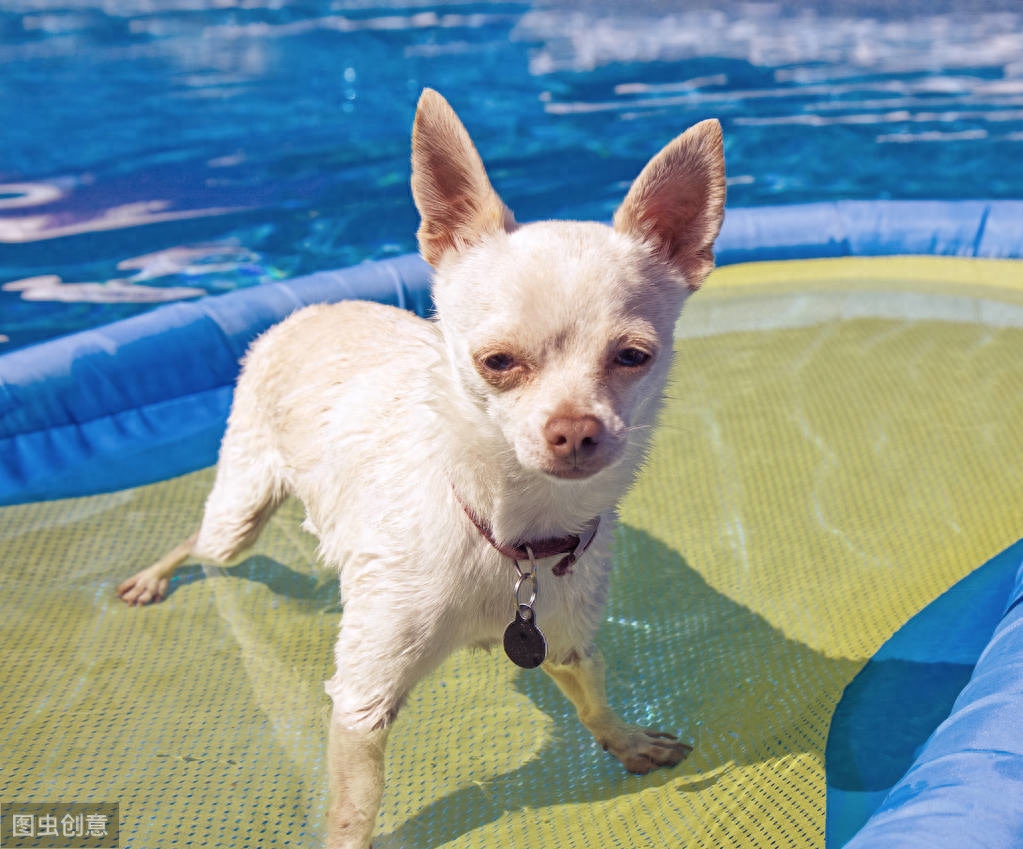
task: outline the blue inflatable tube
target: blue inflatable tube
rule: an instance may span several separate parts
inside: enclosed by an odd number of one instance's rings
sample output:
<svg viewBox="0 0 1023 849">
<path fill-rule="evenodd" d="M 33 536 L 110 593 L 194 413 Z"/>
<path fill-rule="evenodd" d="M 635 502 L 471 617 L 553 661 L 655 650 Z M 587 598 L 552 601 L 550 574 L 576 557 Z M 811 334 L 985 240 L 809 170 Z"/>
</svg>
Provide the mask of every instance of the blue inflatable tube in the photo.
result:
<svg viewBox="0 0 1023 849">
<path fill-rule="evenodd" d="M 852 256 L 929 255 L 999 258 L 1019 258 L 1023 253 L 1023 201 L 847 201 L 729 210 L 724 227 L 716 245 L 718 263 L 722 265 L 741 262 Z"/>
<path fill-rule="evenodd" d="M 988 650 L 995 631 L 1018 613 L 1017 604 L 1023 591 L 1023 539 L 966 576 L 910 619 L 877 651 L 846 689 L 831 719 L 825 756 L 827 781 L 826 846 L 843 847 L 859 832 L 855 847 L 870 834 L 881 835 L 866 845 L 874 849 L 889 845 L 886 829 L 861 831 L 873 815 L 886 819 L 890 811 L 900 811 L 900 819 L 917 806 L 898 803 L 921 788 L 936 789 L 928 780 L 916 785 L 910 778 L 913 769 L 932 759 L 934 741 L 947 732 L 943 720 L 971 704 L 969 712 L 976 717 L 983 717 L 985 706 L 972 704 L 968 682 L 984 672 L 977 664 Z M 924 828 L 928 840 L 906 846 L 954 847 L 973 844 L 962 840 L 962 830 L 951 829 L 943 842 Z M 1009 745 L 1023 746 L 1023 738 L 1012 724 L 1005 726 Z M 1014 683 L 1003 675 L 1003 694 L 1020 685 L 1018 677 Z M 1023 845 L 991 841 L 990 846 Z M 982 824 L 974 819 L 969 824 L 974 831 Z M 1023 654 L 1016 654 L 1016 663 L 1023 661 Z M 1023 828 L 1023 818 L 1015 822 Z"/>
<path fill-rule="evenodd" d="M 355 298 L 375 300 L 426 313 L 430 307 L 430 269 L 419 257 L 411 255 L 154 309 L 144 315 L 0 356 L 0 505 L 110 491 L 179 475 L 214 463 L 241 357 L 253 338 L 297 308 L 311 303 Z M 932 202 L 890 201 L 886 202 L 841 202 L 729 210 L 717 246 L 718 264 L 777 259 L 904 254 L 1020 257 L 1023 201 Z"/>
<path fill-rule="evenodd" d="M 415 255 L 384 261 L 154 309 L 148 313 L 0 356 L 0 504 L 92 494 L 161 480 L 214 464 L 241 359 L 253 338 L 297 309 L 313 303 L 358 298 L 392 304 L 425 315 L 430 307 L 428 266 Z"/>
<path fill-rule="evenodd" d="M 938 727 L 902 779 L 892 789 L 868 822 L 845 846 L 849 849 L 1008 849 L 1023 846 L 1023 566 L 1018 570 L 1006 611 L 945 722 Z M 1013 547 L 1016 563 L 1023 561 L 1023 546 Z M 864 739 L 863 744 L 868 749 L 872 742 Z"/>
</svg>

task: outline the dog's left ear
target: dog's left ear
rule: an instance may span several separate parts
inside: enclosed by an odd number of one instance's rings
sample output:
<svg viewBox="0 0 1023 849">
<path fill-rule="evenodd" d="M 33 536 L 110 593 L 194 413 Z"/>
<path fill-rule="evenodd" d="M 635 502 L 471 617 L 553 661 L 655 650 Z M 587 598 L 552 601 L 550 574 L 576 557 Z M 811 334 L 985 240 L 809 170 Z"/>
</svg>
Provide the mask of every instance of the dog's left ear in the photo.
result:
<svg viewBox="0 0 1023 849">
<path fill-rule="evenodd" d="M 514 217 L 491 186 L 481 159 L 466 130 L 449 104 L 438 92 L 428 88 L 422 92 L 415 115 L 412 139 L 412 174 L 411 183 L 413 198 L 422 219 L 417 235 L 422 255 L 434 268 L 449 251 L 460 251 L 477 243 L 490 233 L 515 228 Z"/>
<path fill-rule="evenodd" d="M 698 288 L 714 265 L 713 244 L 722 224 L 726 190 L 722 130 L 718 120 L 706 120 L 693 126 L 666 146 L 648 163 L 634 182 L 614 218 L 614 227 L 651 245 L 662 259 L 682 274 L 691 290 Z"/>
</svg>

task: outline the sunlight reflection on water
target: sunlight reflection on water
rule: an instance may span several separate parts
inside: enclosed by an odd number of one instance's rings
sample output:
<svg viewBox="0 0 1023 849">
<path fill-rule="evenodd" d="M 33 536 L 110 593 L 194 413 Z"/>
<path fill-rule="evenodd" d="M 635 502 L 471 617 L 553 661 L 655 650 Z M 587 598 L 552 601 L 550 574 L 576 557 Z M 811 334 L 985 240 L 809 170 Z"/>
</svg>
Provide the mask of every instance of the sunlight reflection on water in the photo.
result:
<svg viewBox="0 0 1023 849">
<path fill-rule="evenodd" d="M 868 0 L 817 4 L 811 9 L 725 0 L 712 4 L 568 2 L 339 2 L 298 6 L 282 2 L 207 3 L 197 0 L 11 0 L 0 9 L 0 114 L 20 115 L 0 130 L 5 156 L 0 172 L 0 284 L 58 278 L 60 285 L 0 288 L 0 329 L 14 347 L 131 314 L 172 297 L 218 292 L 413 250 L 416 218 L 407 189 L 409 125 L 422 86 L 440 88 L 463 117 L 490 168 L 496 186 L 522 221 L 548 216 L 609 219 L 629 181 L 658 147 L 690 123 L 713 114 L 725 124 L 731 206 L 855 198 L 1023 198 L 1023 169 L 1016 168 L 1023 141 L 1023 11 L 1017 2 L 887 4 Z M 173 256 L 207 245 L 224 253 L 220 261 L 156 262 L 145 277 L 126 276 L 120 264 L 137 255 Z M 66 308 L 70 298 L 105 305 L 90 310 Z"/>
</svg>

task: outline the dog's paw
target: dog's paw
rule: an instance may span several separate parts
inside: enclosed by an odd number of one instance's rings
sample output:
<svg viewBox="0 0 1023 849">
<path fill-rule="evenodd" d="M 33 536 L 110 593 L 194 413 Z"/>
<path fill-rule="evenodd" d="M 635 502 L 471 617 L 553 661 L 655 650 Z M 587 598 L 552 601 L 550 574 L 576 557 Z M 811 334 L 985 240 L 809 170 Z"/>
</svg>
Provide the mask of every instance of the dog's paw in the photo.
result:
<svg viewBox="0 0 1023 849">
<path fill-rule="evenodd" d="M 126 603 L 134 606 L 145 605 L 155 601 L 162 601 L 166 594 L 168 586 L 168 579 L 154 573 L 147 569 L 136 574 L 119 585 L 117 589 L 117 595 Z"/>
<path fill-rule="evenodd" d="M 642 775 L 663 766 L 675 766 L 691 753 L 692 747 L 680 741 L 673 734 L 629 725 L 622 725 L 600 740 L 604 749 L 616 757 L 629 772 Z"/>
</svg>

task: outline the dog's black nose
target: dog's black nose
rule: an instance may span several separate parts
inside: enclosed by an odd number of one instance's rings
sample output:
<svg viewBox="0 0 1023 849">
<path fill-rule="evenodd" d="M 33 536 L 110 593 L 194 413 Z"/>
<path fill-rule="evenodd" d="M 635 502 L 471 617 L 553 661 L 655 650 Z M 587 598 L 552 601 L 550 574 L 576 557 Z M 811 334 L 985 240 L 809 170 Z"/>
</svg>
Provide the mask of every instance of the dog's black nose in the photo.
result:
<svg viewBox="0 0 1023 849">
<path fill-rule="evenodd" d="M 605 428 L 597 418 L 591 415 L 561 415 L 549 418 L 542 431 L 553 455 L 562 459 L 573 457 L 585 457 L 594 453 L 605 434 Z"/>
</svg>

